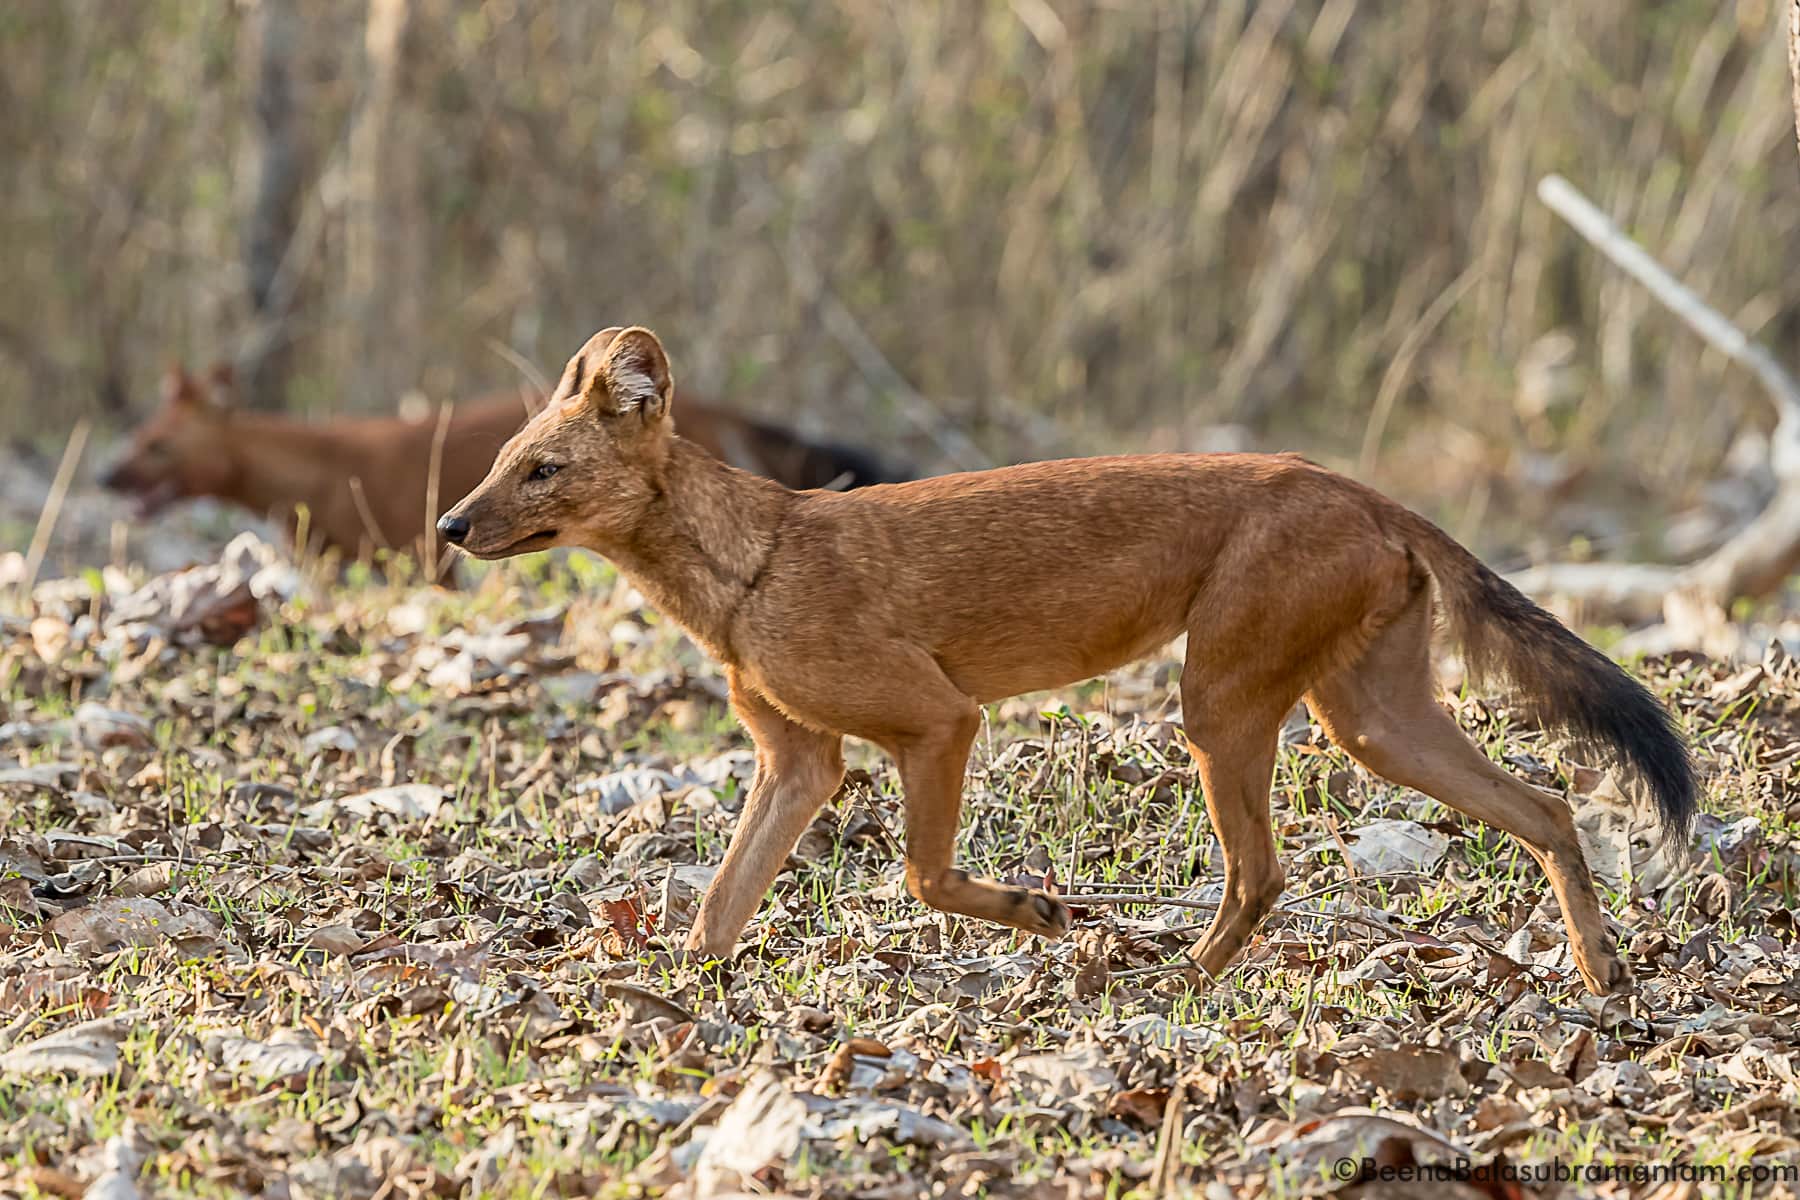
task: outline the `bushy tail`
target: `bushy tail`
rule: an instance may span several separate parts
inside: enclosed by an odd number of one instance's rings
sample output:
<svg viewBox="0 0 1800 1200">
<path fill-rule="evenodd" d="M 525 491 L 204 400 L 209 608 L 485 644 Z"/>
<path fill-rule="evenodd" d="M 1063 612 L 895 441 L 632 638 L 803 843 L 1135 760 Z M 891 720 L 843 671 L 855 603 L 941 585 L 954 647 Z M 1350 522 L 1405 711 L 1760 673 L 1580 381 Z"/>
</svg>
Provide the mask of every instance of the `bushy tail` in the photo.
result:
<svg viewBox="0 0 1800 1200">
<path fill-rule="evenodd" d="M 1405 541 L 1428 566 L 1437 583 L 1450 636 L 1460 645 L 1471 678 L 1510 684 L 1532 721 L 1566 735 L 1579 750 L 1618 768 L 1648 791 L 1657 809 L 1665 843 L 1685 846 L 1696 808 L 1697 783 L 1686 742 L 1673 715 L 1640 682 L 1521 593 L 1444 532 L 1417 514 L 1402 509 Z"/>
</svg>

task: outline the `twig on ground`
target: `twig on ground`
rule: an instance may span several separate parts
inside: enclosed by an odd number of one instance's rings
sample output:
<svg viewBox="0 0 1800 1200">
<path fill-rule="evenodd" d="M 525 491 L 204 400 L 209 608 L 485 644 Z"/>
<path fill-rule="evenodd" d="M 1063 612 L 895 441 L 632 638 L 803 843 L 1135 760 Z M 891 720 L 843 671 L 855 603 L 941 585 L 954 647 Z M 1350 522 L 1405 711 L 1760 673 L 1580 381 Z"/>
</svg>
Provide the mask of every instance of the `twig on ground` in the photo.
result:
<svg viewBox="0 0 1800 1200">
<path fill-rule="evenodd" d="M 1217 909 L 1217 901 L 1203 901 L 1181 897 L 1152 894 L 1124 893 L 1085 893 L 1057 892 L 1057 898 L 1084 906 L 1107 905 L 1129 905 L 1162 906 L 1209 910 Z"/>
<path fill-rule="evenodd" d="M 428 470 L 425 529 L 421 536 L 419 549 L 420 562 L 429 581 L 436 582 L 441 578 L 450 561 L 448 554 L 441 551 L 436 529 L 439 512 L 443 452 L 454 410 L 454 402 L 447 401 L 440 405 L 432 442 Z"/>
<path fill-rule="evenodd" d="M 1110 978 L 1115 980 L 1138 978 L 1177 973 L 1191 968 L 1192 964 L 1184 959 L 1110 972 Z"/>
<path fill-rule="evenodd" d="M 375 548 L 381 550 L 391 549 L 375 518 L 360 477 L 352 476 L 349 481 L 349 488 L 359 517 Z"/>
<path fill-rule="evenodd" d="M 1157 1200 L 1174 1195 L 1181 1158 L 1185 1088 L 1182 1083 L 1180 1054 L 1178 1050 L 1176 1077 L 1170 1088 L 1159 1133 L 1157 1155 L 1148 1184 L 1149 1194 Z"/>
<path fill-rule="evenodd" d="M 1066 901 L 1087 905 L 1125 905 L 1168 906 L 1208 910 L 1217 909 L 1217 901 L 1202 901 L 1186 897 L 1176 897 L 1150 892 L 1102 892 L 1058 891 L 1057 896 Z M 1366 875 L 1332 882 L 1287 900 L 1278 905 L 1278 910 L 1291 910 L 1291 906 L 1361 883 L 1388 880 L 1431 878 L 1422 872 L 1401 870 Z M 1121 884 L 1115 886 L 1128 887 L 1151 885 Z"/>
<path fill-rule="evenodd" d="M 23 574 L 17 588 L 22 601 L 30 596 L 48 549 L 50 539 L 72 482 L 74 472 L 86 444 L 92 425 L 83 417 L 75 425 L 66 444 L 44 506 L 41 510 L 26 554 Z"/>
</svg>

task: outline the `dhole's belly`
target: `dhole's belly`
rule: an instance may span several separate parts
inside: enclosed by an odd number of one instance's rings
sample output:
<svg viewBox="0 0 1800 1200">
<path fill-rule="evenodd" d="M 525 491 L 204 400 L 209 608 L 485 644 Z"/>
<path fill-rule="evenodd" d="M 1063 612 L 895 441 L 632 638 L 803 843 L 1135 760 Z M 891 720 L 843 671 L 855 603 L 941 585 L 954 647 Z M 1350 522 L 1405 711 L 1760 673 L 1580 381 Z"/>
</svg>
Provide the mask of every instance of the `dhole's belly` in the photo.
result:
<svg viewBox="0 0 1800 1200">
<path fill-rule="evenodd" d="M 1064 687 L 1105 674 L 1157 651 L 1180 635 L 1180 624 L 1176 622 L 1142 626 L 1128 630 L 1093 631 L 1092 637 L 1046 642 L 1028 642 L 1000 639 L 989 645 L 938 655 L 941 667 L 958 689 L 979 703 L 988 703 L 1026 693 Z"/>
</svg>

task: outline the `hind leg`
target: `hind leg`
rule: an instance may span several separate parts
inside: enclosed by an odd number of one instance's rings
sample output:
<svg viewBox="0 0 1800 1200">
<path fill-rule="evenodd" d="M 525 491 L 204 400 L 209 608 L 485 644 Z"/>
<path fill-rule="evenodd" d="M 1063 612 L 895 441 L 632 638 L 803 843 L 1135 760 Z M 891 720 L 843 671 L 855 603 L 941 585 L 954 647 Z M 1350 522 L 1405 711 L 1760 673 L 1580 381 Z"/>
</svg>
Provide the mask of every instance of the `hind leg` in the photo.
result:
<svg viewBox="0 0 1800 1200">
<path fill-rule="evenodd" d="M 1190 961 L 1209 979 L 1218 979 L 1283 892 L 1284 875 L 1277 856 L 1270 823 L 1269 794 L 1280 726 L 1272 722 L 1264 732 L 1234 731 L 1227 737 L 1189 723 L 1189 743 L 1199 769 L 1208 814 L 1223 851 L 1225 866 L 1224 895 L 1205 936 L 1189 952 Z"/>
<path fill-rule="evenodd" d="M 1225 860 L 1224 895 L 1206 934 L 1188 953 L 1193 965 L 1210 980 L 1220 977 L 1279 897 L 1285 883 L 1271 828 L 1269 798 L 1282 718 L 1297 699 L 1298 685 L 1275 682 L 1293 677 L 1292 672 L 1268 667 L 1248 668 L 1242 661 L 1239 638 L 1190 634 L 1189 655 L 1181 679 L 1182 723 L 1199 771 L 1207 811 Z M 1215 646 L 1231 648 L 1223 653 L 1213 651 Z"/>
<path fill-rule="evenodd" d="M 1545 871 L 1561 907 L 1578 970 L 1591 991 L 1603 995 L 1629 982 L 1629 973 L 1609 936 L 1567 803 L 1514 777 L 1485 757 L 1437 703 L 1430 663 L 1431 614 L 1427 597 L 1422 593 L 1397 620 L 1382 630 L 1361 659 L 1309 690 L 1306 702 L 1333 739 L 1366 767 L 1393 782 L 1415 789 L 1520 839 Z"/>
</svg>

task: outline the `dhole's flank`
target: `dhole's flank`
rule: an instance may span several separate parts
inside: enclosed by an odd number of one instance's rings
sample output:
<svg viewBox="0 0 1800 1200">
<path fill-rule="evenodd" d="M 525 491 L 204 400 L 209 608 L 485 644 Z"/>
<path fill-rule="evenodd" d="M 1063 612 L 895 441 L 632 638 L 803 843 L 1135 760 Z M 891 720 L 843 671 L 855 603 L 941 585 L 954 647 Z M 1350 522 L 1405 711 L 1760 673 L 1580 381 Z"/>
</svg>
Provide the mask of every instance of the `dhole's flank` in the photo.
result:
<svg viewBox="0 0 1800 1200">
<path fill-rule="evenodd" d="M 1674 721 L 1644 687 L 1529 601 L 1428 521 L 1369 489 L 1292 455 L 1163 455 L 1046 462 L 839 493 L 791 491 L 726 466 L 674 433 L 670 363 L 653 333 L 633 328 L 601 330 L 570 360 L 548 405 L 505 446 L 485 480 L 441 520 L 443 536 L 476 557 L 495 558 L 562 545 L 599 551 L 726 666 L 734 708 L 756 742 L 756 775 L 734 835 L 685 945 L 693 953 L 727 955 L 801 833 L 842 781 L 844 735 L 873 741 L 896 759 L 905 792 L 905 873 L 910 892 L 925 904 L 1055 938 L 1070 926 L 1070 909 L 1052 894 L 971 877 L 952 863 L 964 771 L 982 703 L 1092 677 L 1188 635 L 1180 687 L 1184 724 L 1225 861 L 1224 897 L 1209 930 L 1190 954 L 1195 972 L 1217 977 L 1283 891 L 1267 805 L 1283 716 L 1302 698 L 1332 737 L 1367 768 L 1520 837 L 1545 870 L 1563 910 L 1579 972 L 1592 990 L 1606 993 L 1630 978 L 1609 934 L 1565 802 L 1506 773 L 1470 742 L 1435 700 L 1430 658 L 1434 591 L 1471 670 L 1511 681 L 1536 718 L 1615 762 L 1653 796 L 1666 837 L 1683 838 L 1695 807 L 1694 771 Z"/>
<path fill-rule="evenodd" d="M 174 366 L 163 377 L 161 405 L 134 433 L 126 450 L 101 480 L 106 487 L 131 495 L 144 517 L 179 499 L 207 496 L 232 502 L 279 521 L 293 538 L 304 507 L 309 548 L 354 560 L 382 548 L 417 554 L 438 512 L 482 480 L 499 449 L 540 402 L 532 393 L 508 392 L 452 408 L 441 439 L 438 419 L 348 418 L 314 423 L 235 409 L 230 370 L 217 364 L 203 377 Z M 898 477 L 869 455 L 850 448 L 808 439 L 728 411 L 688 402 L 683 410 L 697 410 L 692 431 L 708 452 L 794 487 L 854 487 Z"/>
</svg>

